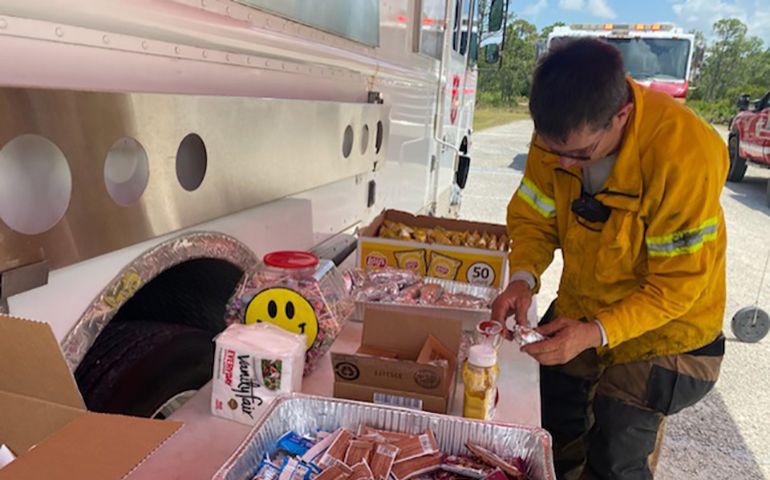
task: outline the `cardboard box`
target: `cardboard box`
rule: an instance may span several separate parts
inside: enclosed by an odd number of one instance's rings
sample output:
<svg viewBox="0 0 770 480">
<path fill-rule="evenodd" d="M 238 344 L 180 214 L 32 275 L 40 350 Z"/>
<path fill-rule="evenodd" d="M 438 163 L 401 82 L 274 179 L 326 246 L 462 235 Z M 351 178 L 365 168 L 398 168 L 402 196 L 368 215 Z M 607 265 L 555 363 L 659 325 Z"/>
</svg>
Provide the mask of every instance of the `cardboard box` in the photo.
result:
<svg viewBox="0 0 770 480">
<path fill-rule="evenodd" d="M 500 225 L 413 215 L 409 213 L 395 210 L 385 210 L 369 225 L 359 231 L 358 248 L 358 265 L 363 268 L 379 268 L 390 266 L 414 270 L 424 275 L 479 285 L 505 288 L 508 278 L 508 252 L 488 249 L 429 244 L 413 241 L 387 239 L 377 237 L 380 228 L 386 220 L 403 223 L 411 227 L 434 228 L 440 226 L 448 230 L 459 231 L 476 231 L 494 234 L 499 238 L 507 233 L 506 226 Z"/>
<path fill-rule="evenodd" d="M 87 412 L 72 375 L 67 366 L 49 324 L 0 315 L 0 444 L 4 443 L 19 457 L 0 471 L 0 480 L 79 479 L 122 479 L 180 428 L 180 423 Z"/>
<path fill-rule="evenodd" d="M 448 413 L 455 388 L 457 366 L 456 362 L 462 337 L 462 321 L 410 311 L 395 312 L 390 309 L 367 305 L 364 315 L 362 342 L 359 351 L 353 354 L 332 353 L 332 363 L 335 374 L 334 397 L 381 403 L 394 403 L 404 406 L 415 406 L 419 404 L 423 410 L 439 413 Z M 391 357 L 381 357 L 364 352 L 388 351 Z M 443 364 L 428 364 L 431 358 L 442 358 L 448 360 Z"/>
</svg>

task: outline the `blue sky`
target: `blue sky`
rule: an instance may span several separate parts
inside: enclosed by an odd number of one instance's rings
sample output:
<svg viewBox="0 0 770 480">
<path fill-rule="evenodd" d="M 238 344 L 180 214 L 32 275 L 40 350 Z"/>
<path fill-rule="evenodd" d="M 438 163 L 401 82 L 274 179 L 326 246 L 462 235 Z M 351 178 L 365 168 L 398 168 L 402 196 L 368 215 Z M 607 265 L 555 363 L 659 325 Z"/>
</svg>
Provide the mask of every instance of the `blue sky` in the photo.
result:
<svg viewBox="0 0 770 480">
<path fill-rule="evenodd" d="M 764 40 L 766 46 L 770 46 L 770 0 L 511 0 L 510 7 L 517 16 L 535 24 L 539 29 L 560 20 L 566 23 L 603 23 L 607 22 L 626 23 L 649 23 L 662 22 L 673 23 L 687 30 L 694 28 L 704 32 L 708 38 L 711 34 L 711 25 L 720 18 L 735 17 L 740 19 L 748 25 L 750 35 L 758 36 Z"/>
</svg>

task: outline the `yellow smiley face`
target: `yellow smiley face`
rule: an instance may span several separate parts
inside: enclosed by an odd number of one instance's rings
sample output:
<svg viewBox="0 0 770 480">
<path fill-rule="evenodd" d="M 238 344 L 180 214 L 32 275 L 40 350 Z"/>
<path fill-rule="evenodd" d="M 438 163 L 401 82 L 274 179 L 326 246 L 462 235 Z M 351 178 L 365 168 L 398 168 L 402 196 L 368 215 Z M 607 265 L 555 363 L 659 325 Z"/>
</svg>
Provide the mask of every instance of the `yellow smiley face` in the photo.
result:
<svg viewBox="0 0 770 480">
<path fill-rule="evenodd" d="M 312 306 L 307 300 L 295 291 L 284 288 L 270 288 L 259 293 L 250 302 L 246 310 L 245 323 L 250 324 L 266 322 L 274 324 L 287 331 L 305 335 L 307 339 L 307 348 L 310 349 L 315 342 L 318 332 L 318 321 Z"/>
</svg>

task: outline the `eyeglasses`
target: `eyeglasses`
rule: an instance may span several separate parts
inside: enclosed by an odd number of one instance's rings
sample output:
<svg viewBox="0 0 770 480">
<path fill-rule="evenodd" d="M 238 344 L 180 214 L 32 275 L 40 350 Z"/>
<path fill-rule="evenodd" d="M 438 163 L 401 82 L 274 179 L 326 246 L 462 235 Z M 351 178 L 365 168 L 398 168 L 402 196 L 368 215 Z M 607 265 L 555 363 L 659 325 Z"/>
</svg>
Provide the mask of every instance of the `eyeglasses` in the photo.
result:
<svg viewBox="0 0 770 480">
<path fill-rule="evenodd" d="M 604 131 L 596 141 L 591 146 L 587 147 L 589 151 L 588 155 L 581 155 L 569 154 L 548 149 L 540 146 L 536 143 L 532 141 L 531 146 L 544 153 L 578 161 L 590 161 L 598 146 L 603 140 L 607 133 L 607 127 L 605 127 Z"/>
</svg>

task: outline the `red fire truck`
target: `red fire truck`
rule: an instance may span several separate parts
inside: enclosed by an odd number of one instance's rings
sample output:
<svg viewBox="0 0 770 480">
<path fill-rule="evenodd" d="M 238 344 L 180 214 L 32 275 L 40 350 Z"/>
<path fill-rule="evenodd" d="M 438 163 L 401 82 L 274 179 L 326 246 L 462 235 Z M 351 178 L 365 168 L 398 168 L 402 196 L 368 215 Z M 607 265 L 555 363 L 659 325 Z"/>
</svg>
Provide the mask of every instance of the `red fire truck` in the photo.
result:
<svg viewBox="0 0 770 480">
<path fill-rule="evenodd" d="M 740 95 L 737 106 L 740 112 L 731 120 L 729 140 L 730 168 L 727 180 L 734 182 L 740 182 L 746 173 L 748 162 L 765 167 L 770 167 L 770 91 L 760 99 L 750 102 L 748 95 Z M 770 183 L 768 183 L 767 198 L 767 204 L 770 205 Z"/>
<path fill-rule="evenodd" d="M 671 24 L 608 24 L 580 24 L 556 27 L 550 34 L 548 40 L 549 48 L 561 41 L 571 38 L 588 37 L 596 37 L 603 38 L 621 51 L 628 74 L 638 82 L 653 89 L 665 92 L 681 101 L 685 100 L 688 90 L 688 81 L 694 73 L 695 67 L 702 56 L 702 48 L 696 44 L 694 35 L 687 33 Z"/>
</svg>

